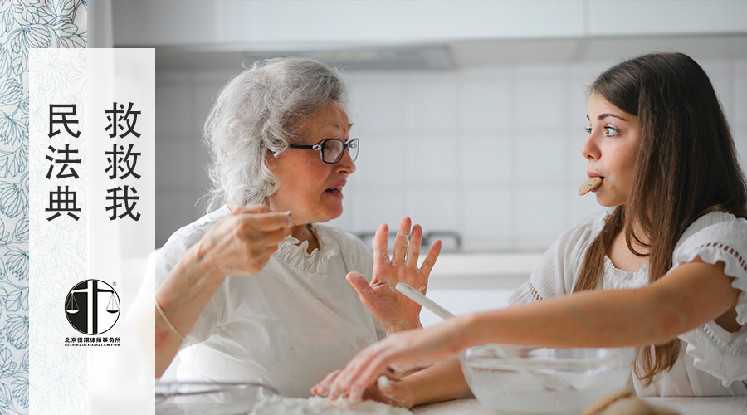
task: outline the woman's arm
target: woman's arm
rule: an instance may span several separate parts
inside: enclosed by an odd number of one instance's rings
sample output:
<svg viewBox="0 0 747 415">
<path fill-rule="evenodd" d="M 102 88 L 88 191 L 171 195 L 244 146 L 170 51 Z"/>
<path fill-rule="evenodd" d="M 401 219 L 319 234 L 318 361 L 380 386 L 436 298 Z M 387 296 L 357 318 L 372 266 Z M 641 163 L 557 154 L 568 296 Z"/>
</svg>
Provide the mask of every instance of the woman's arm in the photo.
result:
<svg viewBox="0 0 747 415">
<path fill-rule="evenodd" d="M 662 344 L 668 342 L 678 335 L 696 328 L 728 312 L 735 307 L 739 291 L 731 285 L 731 279 L 723 273 L 723 263 L 712 265 L 698 260 L 682 265 L 652 285 L 630 290 L 587 291 L 494 312 L 481 313 L 475 316 L 468 346 L 489 343 L 540 344 L 551 347 L 612 347 L 648 344 Z"/>
<path fill-rule="evenodd" d="M 420 371 L 414 373 L 403 379 L 403 383 L 410 389 L 412 398 L 411 407 L 423 404 L 438 402 L 448 400 L 471 397 L 472 395 L 461 368 L 461 363 L 456 357 L 447 359 Z"/>
<path fill-rule="evenodd" d="M 461 369 L 461 362 L 456 358 L 450 358 L 400 379 L 396 374 L 389 374 L 380 377 L 375 384 L 369 385 L 364 394 L 364 398 L 382 402 L 395 406 L 411 408 L 418 405 L 462 398 L 473 397 Z M 340 390 L 330 394 L 330 389 L 336 377 L 341 371 L 338 370 L 329 374 L 326 378 L 311 389 L 312 394 L 322 396 L 339 395 Z"/>
<path fill-rule="evenodd" d="M 192 246 L 172 270 L 156 291 L 155 298 L 174 330 L 169 325 L 159 311 L 155 308 L 155 376 L 160 377 L 169 365 L 178 351 L 183 336 L 190 332 L 210 300 L 228 275 L 253 275 L 260 271 L 266 264 L 281 242 L 290 234 L 291 218 L 285 213 L 268 212 L 263 206 L 237 208 L 208 231 L 198 243 Z"/>
<path fill-rule="evenodd" d="M 208 303 L 224 280 L 226 276 L 199 254 L 199 247 L 195 244 L 169 273 L 166 279 L 156 291 L 155 298 L 169 322 L 178 332 L 178 334 L 171 328 L 157 309 L 154 310 L 155 314 L 155 377 L 160 377 L 170 364 L 177 352 L 182 342 L 182 337 L 189 333 Z"/>
<path fill-rule="evenodd" d="M 365 386 L 369 384 L 390 365 L 415 365 L 441 360 L 458 353 L 470 346 L 493 343 L 541 345 L 551 347 L 616 347 L 666 343 L 676 336 L 729 313 L 736 305 L 738 290 L 731 286 L 731 278 L 724 275 L 722 263 L 711 265 L 698 260 L 682 265 L 652 285 L 630 290 L 587 291 L 505 309 L 461 316 L 424 330 L 397 333 L 369 347 L 356 356 L 336 378 L 331 391 L 340 391 L 338 395 L 329 394 L 332 399 L 348 393 L 351 399 L 359 398 Z"/>
</svg>

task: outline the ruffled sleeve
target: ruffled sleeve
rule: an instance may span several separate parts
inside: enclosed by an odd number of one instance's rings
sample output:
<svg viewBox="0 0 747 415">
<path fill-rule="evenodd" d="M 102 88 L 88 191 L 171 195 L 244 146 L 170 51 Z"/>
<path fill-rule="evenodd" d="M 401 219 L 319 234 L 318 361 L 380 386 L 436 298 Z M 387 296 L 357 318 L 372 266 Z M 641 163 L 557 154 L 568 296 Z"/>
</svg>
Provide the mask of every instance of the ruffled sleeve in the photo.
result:
<svg viewBox="0 0 747 415">
<path fill-rule="evenodd" d="M 737 323 L 743 326 L 737 333 L 730 333 L 712 321 L 701 327 L 679 336 L 686 344 L 686 353 L 693 358 L 695 367 L 717 378 L 726 386 L 735 381 L 747 379 L 747 312 L 747 220 L 735 217 L 727 213 L 715 212 L 704 216 L 693 223 L 683 235 L 673 255 L 673 269 L 698 257 L 703 261 L 712 264 L 722 262 L 724 266 L 724 273 L 732 279 L 732 286 L 739 290 L 736 309 L 737 313 Z"/>
<path fill-rule="evenodd" d="M 535 295 L 536 291 L 533 286 L 529 281 L 526 281 L 515 291 L 508 297 L 508 305 L 517 305 L 526 304 L 530 303 L 534 301 L 539 301 L 542 299 L 537 295 Z"/>
<path fill-rule="evenodd" d="M 518 290 L 511 294 L 507 300 L 510 305 L 524 304 L 557 296 L 571 293 L 579 272 L 586 251 L 593 240 L 603 227 L 604 219 L 610 212 L 606 211 L 601 214 L 590 216 L 575 225 L 566 231 L 546 250 L 537 266 L 530 275 L 529 280 L 520 286 Z"/>
</svg>

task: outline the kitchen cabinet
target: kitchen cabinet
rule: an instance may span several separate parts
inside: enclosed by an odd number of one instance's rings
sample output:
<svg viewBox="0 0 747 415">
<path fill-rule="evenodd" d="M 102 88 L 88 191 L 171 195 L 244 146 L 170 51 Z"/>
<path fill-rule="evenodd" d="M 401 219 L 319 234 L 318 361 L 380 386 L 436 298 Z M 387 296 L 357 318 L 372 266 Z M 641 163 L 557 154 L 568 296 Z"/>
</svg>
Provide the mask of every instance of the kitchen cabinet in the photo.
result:
<svg viewBox="0 0 747 415">
<path fill-rule="evenodd" d="M 588 20 L 588 36 L 595 37 L 661 35 L 746 33 L 747 29 L 747 1 L 741 0 L 712 1 L 692 0 L 602 0 L 588 2 L 587 12 Z"/>
<path fill-rule="evenodd" d="M 747 0 L 593 0 L 415 1 L 357 1 L 351 2 L 329 1 L 160 0 L 153 2 L 113 0 L 112 7 L 115 46 L 182 46 L 206 49 L 271 51 L 319 49 L 344 46 L 393 45 L 515 39 L 536 39 L 658 35 L 747 33 Z"/>
</svg>

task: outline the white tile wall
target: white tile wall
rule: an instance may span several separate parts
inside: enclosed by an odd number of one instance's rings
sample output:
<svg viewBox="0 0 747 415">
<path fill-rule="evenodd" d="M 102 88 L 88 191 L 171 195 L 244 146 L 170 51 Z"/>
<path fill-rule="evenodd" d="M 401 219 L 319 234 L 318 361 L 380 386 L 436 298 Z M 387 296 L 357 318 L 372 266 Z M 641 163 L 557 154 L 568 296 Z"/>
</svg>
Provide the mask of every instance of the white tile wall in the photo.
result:
<svg viewBox="0 0 747 415">
<path fill-rule="evenodd" d="M 458 77 L 453 73 L 410 73 L 405 76 L 405 125 L 407 131 L 416 132 L 435 132 L 445 134 L 457 132 L 458 112 L 459 94 Z M 383 102 L 377 101 L 374 97 L 374 102 L 379 105 L 386 105 L 387 99 Z M 387 81 L 385 76 L 383 80 Z"/>
<path fill-rule="evenodd" d="M 736 142 L 736 146 L 741 158 L 740 161 L 744 169 L 747 168 L 747 60 L 733 61 L 731 79 L 732 83 L 731 88 L 733 99 L 733 108 L 732 131 Z"/>
<path fill-rule="evenodd" d="M 466 250 L 544 250 L 567 226 L 600 209 L 593 197 L 580 198 L 576 194 L 579 181 L 585 177 L 586 166 L 579 152 L 585 137 L 587 88 L 597 74 L 616 61 L 537 65 L 515 65 L 448 72 L 351 72 L 345 74 L 350 88 L 352 136 L 362 139 L 356 173 L 350 179 L 344 202 L 345 214 L 330 224 L 352 232 L 374 231 L 382 221 L 395 228 L 402 216 L 409 215 L 428 231 L 456 230 L 461 233 Z M 156 242 L 159 247 L 175 229 L 198 218 L 204 211 L 193 204 L 204 194 L 208 182 L 203 168 L 209 157 L 200 140 L 200 127 L 218 90 L 234 73 L 200 71 L 158 71 L 157 76 L 157 203 Z M 747 60 L 722 60 L 700 61 L 710 76 L 730 121 L 743 165 L 747 164 Z"/>
<path fill-rule="evenodd" d="M 514 90 L 514 107 L 512 113 L 516 129 L 538 133 L 552 134 L 564 126 L 566 100 L 564 71 L 562 67 L 550 66 L 549 69 L 541 68 L 519 67 L 515 73 L 513 86 Z"/>
<path fill-rule="evenodd" d="M 408 191 L 406 208 L 407 206 L 407 212 L 417 212 L 417 215 L 412 215 L 413 221 L 420 224 L 423 228 L 425 232 L 451 231 L 461 229 L 461 222 L 460 218 L 461 204 L 459 188 L 455 186 L 434 186 L 420 187 L 416 186 Z"/>
<path fill-rule="evenodd" d="M 461 76 L 461 87 L 460 124 L 461 130 L 466 132 L 509 131 L 511 120 L 511 86 L 507 75 L 509 71 L 504 71 L 499 74 L 491 74 L 492 76 L 479 75 L 475 74 L 473 79 L 468 72 Z"/>
<path fill-rule="evenodd" d="M 511 215 L 513 211 L 512 200 L 512 188 L 503 186 L 469 185 L 462 191 L 463 209 L 462 215 L 464 226 L 459 230 L 463 236 L 464 249 L 469 250 L 509 250 L 514 248 L 514 220 Z"/>
<path fill-rule="evenodd" d="M 356 130 L 368 131 L 374 133 L 402 134 L 405 129 L 405 84 L 404 75 L 396 75 L 388 77 L 388 82 L 383 85 L 379 76 L 368 73 L 351 74 L 349 82 L 357 86 L 349 91 L 351 106 L 349 115 Z M 370 106 L 370 102 L 381 103 L 374 108 Z"/>
<path fill-rule="evenodd" d="M 455 133 L 450 134 L 439 132 L 432 133 L 412 133 L 405 142 L 404 150 L 405 154 L 405 169 L 409 183 L 416 186 L 421 185 L 428 185 L 450 187 L 454 186 L 459 182 L 460 153 L 464 148 Z"/>
<path fill-rule="evenodd" d="M 467 132 L 462 134 L 459 141 L 461 149 L 459 153 L 461 166 L 459 178 L 461 183 L 478 184 L 500 184 L 507 185 L 511 183 L 513 166 L 515 159 L 512 155 L 512 145 L 510 133 L 471 133 Z"/>
<path fill-rule="evenodd" d="M 566 146 L 562 128 L 545 127 L 549 132 L 545 134 L 540 134 L 536 132 L 516 132 L 513 138 L 515 144 L 514 149 L 515 160 L 512 179 L 521 187 L 531 187 L 550 184 L 561 185 L 564 180 L 565 167 L 566 161 L 564 157 Z M 581 161 L 580 156 L 577 162 Z"/>
<path fill-rule="evenodd" d="M 357 209 L 351 209 L 342 215 L 348 215 L 352 214 L 354 223 L 346 230 L 353 231 L 359 231 L 372 232 L 376 230 L 381 223 L 387 223 L 391 231 L 396 231 L 398 223 L 406 215 L 414 216 L 407 208 L 407 202 L 408 194 L 406 190 L 401 188 L 375 187 L 362 187 L 355 192 L 358 197 Z"/>
</svg>

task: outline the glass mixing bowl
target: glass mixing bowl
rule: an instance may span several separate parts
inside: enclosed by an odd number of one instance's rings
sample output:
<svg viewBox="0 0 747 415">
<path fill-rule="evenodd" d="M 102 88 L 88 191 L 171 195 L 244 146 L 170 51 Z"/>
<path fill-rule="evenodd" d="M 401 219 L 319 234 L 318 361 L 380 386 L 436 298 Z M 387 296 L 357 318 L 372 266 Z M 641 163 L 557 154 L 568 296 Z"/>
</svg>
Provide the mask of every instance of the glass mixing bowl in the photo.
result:
<svg viewBox="0 0 747 415">
<path fill-rule="evenodd" d="M 525 414 L 578 414 L 594 400 L 626 387 L 632 371 L 632 362 L 635 356 L 635 348 L 583 348 L 561 349 L 506 345 L 484 345 L 467 349 L 460 357 L 462 369 L 471 390 L 483 406 L 498 413 Z"/>
</svg>

